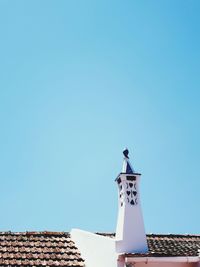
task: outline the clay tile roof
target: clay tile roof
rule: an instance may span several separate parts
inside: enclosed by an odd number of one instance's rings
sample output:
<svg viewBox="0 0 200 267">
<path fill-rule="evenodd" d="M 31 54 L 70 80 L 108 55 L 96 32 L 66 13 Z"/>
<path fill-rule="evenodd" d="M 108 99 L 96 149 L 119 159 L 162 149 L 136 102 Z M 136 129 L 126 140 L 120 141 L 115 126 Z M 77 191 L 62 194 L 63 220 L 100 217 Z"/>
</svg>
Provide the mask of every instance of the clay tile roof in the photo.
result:
<svg viewBox="0 0 200 267">
<path fill-rule="evenodd" d="M 71 239 L 69 233 L 63 232 L 46 232 L 26 232 L 22 233 L 0 232 L 0 266 L 14 267 L 15 266 L 30 266 L 46 266 L 52 267 L 56 266 L 71 267 L 84 267 L 84 261 L 75 245 Z M 149 252 L 145 254 L 128 254 L 125 256 L 138 257 L 161 257 L 194 256 L 198 256 L 198 251 L 200 248 L 200 235 L 171 235 L 173 234 L 164 235 L 152 234 L 147 236 Z M 109 233 L 97 233 L 99 234 L 113 238 L 115 234 Z"/>
<path fill-rule="evenodd" d="M 150 234 L 152 235 L 147 235 L 147 238 L 149 250 L 149 256 L 171 256 L 169 257 L 178 256 L 198 256 L 198 251 L 200 248 L 200 235 L 178 235 L 172 234 L 164 235 L 160 235 Z"/>
<path fill-rule="evenodd" d="M 45 231 L 43 232 L 22 232 L 18 233 L 6 232 L 0 232 L 0 266 L 47 266 L 51 267 L 55 266 L 72 267 L 84 267 L 84 261 L 81 257 L 80 253 L 71 239 L 69 233 L 65 232 L 49 232 Z"/>
<path fill-rule="evenodd" d="M 147 236 L 147 243 L 148 241 L 149 252 L 145 254 L 128 254 L 125 256 L 138 257 L 146 256 L 151 257 L 175 257 L 194 256 L 198 256 L 198 250 L 200 250 L 200 235 L 184 235 L 166 234 L 168 235 L 160 234 L 150 234 L 148 235 Z M 98 234 L 111 237 L 112 238 L 116 235 L 112 233 L 98 233 Z"/>
</svg>

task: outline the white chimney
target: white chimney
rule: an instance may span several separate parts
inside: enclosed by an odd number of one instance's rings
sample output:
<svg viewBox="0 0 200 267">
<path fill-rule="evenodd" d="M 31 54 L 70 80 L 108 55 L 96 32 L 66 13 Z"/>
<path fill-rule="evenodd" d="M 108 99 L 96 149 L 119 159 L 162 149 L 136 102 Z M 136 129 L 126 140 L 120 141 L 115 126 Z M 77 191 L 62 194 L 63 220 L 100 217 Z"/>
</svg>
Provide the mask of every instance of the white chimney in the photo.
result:
<svg viewBox="0 0 200 267">
<path fill-rule="evenodd" d="M 139 185 L 141 174 L 135 172 L 131 166 L 129 162 L 128 149 L 123 150 L 124 159 L 122 171 L 116 179 L 118 185 L 119 193 L 119 206 L 117 226 L 116 233 L 116 253 L 144 253 L 148 252 L 148 248 L 143 219 L 141 206 L 140 202 Z"/>
</svg>

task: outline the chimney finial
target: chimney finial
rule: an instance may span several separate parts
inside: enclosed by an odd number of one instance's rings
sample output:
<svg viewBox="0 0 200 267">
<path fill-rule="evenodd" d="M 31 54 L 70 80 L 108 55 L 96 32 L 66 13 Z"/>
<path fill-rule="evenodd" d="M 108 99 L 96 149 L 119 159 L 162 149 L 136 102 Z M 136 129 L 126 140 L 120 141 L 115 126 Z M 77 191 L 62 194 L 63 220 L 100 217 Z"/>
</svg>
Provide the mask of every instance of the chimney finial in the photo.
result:
<svg viewBox="0 0 200 267">
<path fill-rule="evenodd" d="M 126 147 L 123 151 L 124 158 L 122 170 L 122 173 L 133 174 L 135 172 L 131 165 L 129 161 L 129 155 L 128 157 L 129 153 L 129 151 Z"/>
<path fill-rule="evenodd" d="M 129 153 L 129 151 L 126 147 L 123 151 L 123 154 L 125 158 L 129 159 L 128 155 Z"/>
</svg>

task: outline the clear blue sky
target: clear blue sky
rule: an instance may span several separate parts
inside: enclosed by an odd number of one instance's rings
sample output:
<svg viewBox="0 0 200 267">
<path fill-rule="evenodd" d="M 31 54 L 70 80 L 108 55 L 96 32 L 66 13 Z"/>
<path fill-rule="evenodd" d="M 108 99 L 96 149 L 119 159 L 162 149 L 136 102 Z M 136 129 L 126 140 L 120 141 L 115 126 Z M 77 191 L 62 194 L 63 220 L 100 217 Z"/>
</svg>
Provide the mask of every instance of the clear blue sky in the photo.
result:
<svg viewBox="0 0 200 267">
<path fill-rule="evenodd" d="M 58 1 L 54 0 L 14 1 L 0 0 L 0 120 L 1 124 L 0 139 L 0 230 L 24 231 L 29 230 L 50 230 L 67 231 L 74 227 L 94 231 L 115 231 L 117 215 L 117 187 L 114 181 L 122 166 L 122 149 L 127 146 L 130 151 L 131 162 L 136 170 L 142 173 L 141 195 L 146 231 L 157 233 L 200 233 L 200 215 L 199 211 L 200 193 L 200 88 L 200 1 L 167 0 L 159 1 L 106 0 L 94 1 Z"/>
</svg>

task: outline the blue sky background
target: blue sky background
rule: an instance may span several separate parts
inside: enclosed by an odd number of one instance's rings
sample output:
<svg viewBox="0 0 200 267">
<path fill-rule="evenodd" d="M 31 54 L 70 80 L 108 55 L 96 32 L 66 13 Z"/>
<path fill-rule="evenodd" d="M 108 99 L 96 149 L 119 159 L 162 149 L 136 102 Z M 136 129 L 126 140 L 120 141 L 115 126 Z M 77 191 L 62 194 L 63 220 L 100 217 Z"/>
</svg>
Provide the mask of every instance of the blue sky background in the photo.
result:
<svg viewBox="0 0 200 267">
<path fill-rule="evenodd" d="M 117 187 L 114 181 L 122 166 L 122 149 L 127 146 L 130 151 L 131 162 L 136 170 L 142 173 L 141 195 L 146 231 L 157 233 L 200 233 L 200 215 L 199 211 L 200 193 L 200 140 L 200 89 L 200 1 L 171 0 L 155 1 L 122 1 L 116 0 L 86 1 L 53 1 L 49 0 L 19 1 L 0 0 L 0 120 L 1 124 L 0 139 L 0 230 L 24 231 L 29 230 L 50 230 L 67 231 L 74 227 L 94 231 L 115 231 L 117 215 Z"/>
</svg>

